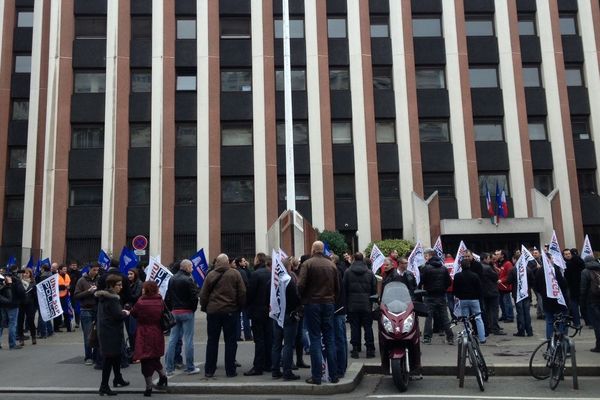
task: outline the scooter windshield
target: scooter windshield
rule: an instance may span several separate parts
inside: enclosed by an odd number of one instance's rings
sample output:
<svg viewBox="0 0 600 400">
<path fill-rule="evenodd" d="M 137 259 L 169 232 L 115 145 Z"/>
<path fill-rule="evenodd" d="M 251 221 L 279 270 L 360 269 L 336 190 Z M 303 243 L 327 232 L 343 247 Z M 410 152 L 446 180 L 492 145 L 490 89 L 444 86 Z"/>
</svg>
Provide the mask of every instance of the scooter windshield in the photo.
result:
<svg viewBox="0 0 600 400">
<path fill-rule="evenodd" d="M 400 282 L 391 282 L 385 286 L 382 297 L 382 303 L 386 305 L 389 311 L 395 314 L 401 313 L 407 310 L 408 306 L 412 301 L 409 291 L 405 284 Z"/>
</svg>

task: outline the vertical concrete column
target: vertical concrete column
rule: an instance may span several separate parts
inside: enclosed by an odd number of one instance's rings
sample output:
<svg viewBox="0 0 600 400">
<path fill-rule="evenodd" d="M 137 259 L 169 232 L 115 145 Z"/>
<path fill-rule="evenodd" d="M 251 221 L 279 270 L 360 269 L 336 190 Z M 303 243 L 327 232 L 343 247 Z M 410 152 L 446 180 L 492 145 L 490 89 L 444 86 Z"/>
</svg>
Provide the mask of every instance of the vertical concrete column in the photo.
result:
<svg viewBox="0 0 600 400">
<path fill-rule="evenodd" d="M 554 165 L 554 173 L 555 187 L 559 189 L 562 224 L 564 239 L 562 245 L 569 248 L 581 245 L 583 240 L 583 231 L 579 198 L 576 175 L 577 174 L 575 161 L 567 90 L 557 3 L 544 0 L 536 0 L 538 21 L 544 21 L 538 24 L 543 68 L 542 69 L 542 77 L 546 91 L 546 99 L 548 111 L 548 129 L 549 139 L 552 143 L 552 154 Z"/>
<path fill-rule="evenodd" d="M 533 186 L 533 178 L 531 168 L 531 157 L 527 139 L 528 135 L 527 114 L 525 102 L 525 95 L 522 80 L 522 73 L 516 9 L 514 2 L 509 0 L 501 0 L 496 2 L 496 10 L 495 14 L 499 54 L 500 80 L 503 96 L 503 104 L 505 112 L 504 123 L 504 130 L 508 151 L 510 173 L 509 175 L 514 214 L 515 218 L 526 218 L 530 207 L 529 188 Z M 526 183 L 525 174 L 525 159 L 529 160 L 528 167 L 529 179 Z M 527 154 L 522 146 L 527 141 Z"/>
<path fill-rule="evenodd" d="M 71 99 L 73 88 L 72 53 L 74 33 L 74 0 L 51 1 L 48 77 L 48 94 L 46 112 L 46 128 L 44 150 L 44 186 L 42 202 L 42 215 L 41 222 L 42 230 L 40 239 L 43 258 L 49 257 L 53 260 L 63 261 L 65 254 L 66 222 L 66 214 L 69 196 L 68 177 L 68 156 L 70 148 L 71 130 L 70 121 Z"/>
<path fill-rule="evenodd" d="M 211 153 L 209 149 L 210 116 L 210 98 L 209 94 L 210 82 L 209 67 L 210 63 L 209 54 L 209 25 L 211 21 L 209 17 L 209 0 L 197 0 L 197 24 L 196 28 L 197 34 L 197 82 L 205 82 L 209 87 L 205 90 L 197 90 L 197 207 L 197 249 L 204 248 L 206 253 L 210 250 L 210 236 L 209 222 L 211 215 L 209 196 L 211 195 L 209 190 L 208 196 L 205 188 L 209 188 L 210 178 L 209 158 Z"/>
<path fill-rule="evenodd" d="M 50 4 L 50 0 L 35 0 L 34 7 L 34 20 L 32 36 L 32 57 L 27 145 L 24 205 L 22 242 L 23 251 L 22 260 L 28 259 L 31 254 L 29 249 L 38 249 L 40 245 L 40 237 L 41 203 L 43 187 L 44 135 L 46 116 L 46 106 L 48 79 L 48 57 Z"/>
<path fill-rule="evenodd" d="M 443 31 L 445 40 L 446 58 L 446 71 L 450 113 L 450 126 L 455 168 L 454 177 L 459 219 L 477 218 L 481 214 L 479 198 L 478 177 L 474 138 L 468 64 L 468 57 L 466 44 L 464 10 L 462 0 L 442 0 L 443 12 Z"/>
<path fill-rule="evenodd" d="M 313 226 L 321 230 L 335 230 L 335 206 L 333 182 L 333 169 L 332 152 L 328 54 L 327 19 L 326 2 L 315 0 L 305 0 L 306 71 L 307 89 L 310 163 L 311 205 Z"/>
</svg>

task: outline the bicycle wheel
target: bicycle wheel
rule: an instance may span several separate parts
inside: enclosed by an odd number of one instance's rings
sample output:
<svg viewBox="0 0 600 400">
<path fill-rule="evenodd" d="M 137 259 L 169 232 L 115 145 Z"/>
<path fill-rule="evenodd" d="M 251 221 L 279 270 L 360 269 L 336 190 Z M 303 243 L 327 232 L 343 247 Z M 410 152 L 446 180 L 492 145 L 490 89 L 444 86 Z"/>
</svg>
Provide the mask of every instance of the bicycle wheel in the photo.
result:
<svg viewBox="0 0 600 400">
<path fill-rule="evenodd" d="M 466 338 L 462 337 L 460 340 L 458 356 L 458 371 L 459 387 L 462 388 L 464 387 L 464 380 L 466 365 L 466 353 L 467 351 Z"/>
<path fill-rule="evenodd" d="M 552 359 L 550 365 L 550 379 L 549 384 L 551 389 L 555 390 L 559 383 L 563 375 L 565 363 L 565 355 L 564 348 L 560 342 L 556 348 Z"/>
<path fill-rule="evenodd" d="M 539 380 L 543 380 L 547 379 L 550 375 L 548 364 L 547 355 L 547 351 L 549 343 L 549 340 L 546 340 L 536 347 L 531 356 L 529 362 L 529 371 L 532 377 Z"/>
<path fill-rule="evenodd" d="M 479 345 L 479 343 L 476 339 L 472 342 L 473 346 L 474 354 L 477 360 L 477 364 L 479 368 L 481 371 L 482 377 L 485 382 L 487 382 L 489 378 L 489 374 L 487 366 Z"/>
<path fill-rule="evenodd" d="M 467 346 L 469 359 L 478 384 L 481 391 L 485 390 L 484 386 L 484 382 L 480 365 L 476 356 L 473 345 L 470 341 Z"/>
</svg>

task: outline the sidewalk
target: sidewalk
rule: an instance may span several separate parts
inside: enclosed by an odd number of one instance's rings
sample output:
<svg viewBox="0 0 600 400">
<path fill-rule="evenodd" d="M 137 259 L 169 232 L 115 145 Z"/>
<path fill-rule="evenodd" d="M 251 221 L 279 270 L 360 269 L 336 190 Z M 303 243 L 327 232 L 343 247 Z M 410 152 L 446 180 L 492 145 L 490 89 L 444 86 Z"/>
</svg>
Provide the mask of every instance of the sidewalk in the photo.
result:
<svg viewBox="0 0 600 400">
<path fill-rule="evenodd" d="M 6 334 L 3 338 L 3 348 L 0 352 L 0 371 L 3 378 L 0 387 L 0 393 L 12 392 L 77 393 L 97 393 L 101 372 L 83 364 L 82 332 L 78 330 L 72 333 L 60 333 L 49 339 L 39 340 L 35 347 L 29 341 L 23 350 L 6 350 Z M 203 368 L 206 345 L 206 321 L 204 313 L 198 313 L 196 320 L 195 347 L 195 362 L 203 372 L 199 375 L 189 376 L 178 370 L 169 381 L 169 391 L 173 393 L 226 394 L 329 394 L 350 392 L 357 386 L 365 373 L 379 374 L 379 358 L 365 360 L 363 351 L 359 360 L 350 359 L 347 374 L 338 384 L 323 383 L 319 386 L 306 384 L 303 380 L 310 376 L 310 369 L 295 370 L 303 379 L 293 382 L 272 379 L 270 373 L 261 376 L 245 377 L 243 373 L 251 368 L 253 355 L 253 342 L 238 342 L 237 361 L 242 364 L 236 378 L 226 378 L 223 363 L 224 347 L 220 344 L 218 368 L 214 378 L 204 378 Z M 544 321 L 534 320 L 534 337 L 513 337 L 517 324 L 501 324 L 507 332 L 506 336 L 490 336 L 482 349 L 488 365 L 497 376 L 528 375 L 528 362 L 531 352 L 544 338 Z M 446 345 L 444 336 L 434 335 L 431 345 L 421 345 L 424 375 L 454 375 L 457 347 Z M 594 345 L 593 330 L 584 328 L 581 335 L 575 338 L 579 376 L 600 376 L 600 354 L 588 352 Z M 144 383 L 138 363 L 122 371 L 124 376 L 132 385 L 119 392 L 143 392 Z M 310 362 L 309 356 L 305 356 L 305 361 Z M 377 328 L 374 322 L 375 333 Z"/>
</svg>

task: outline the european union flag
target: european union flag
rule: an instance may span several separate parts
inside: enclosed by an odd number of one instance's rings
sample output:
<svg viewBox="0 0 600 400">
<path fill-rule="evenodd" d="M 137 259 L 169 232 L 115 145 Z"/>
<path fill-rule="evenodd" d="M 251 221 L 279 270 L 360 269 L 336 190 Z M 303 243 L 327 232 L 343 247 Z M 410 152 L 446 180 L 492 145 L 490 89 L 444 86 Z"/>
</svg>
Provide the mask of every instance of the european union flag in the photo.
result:
<svg viewBox="0 0 600 400">
<path fill-rule="evenodd" d="M 203 284 L 205 278 L 208 272 L 208 265 L 203 248 L 190 258 L 193 265 L 192 276 L 200 289 Z"/>
<path fill-rule="evenodd" d="M 130 249 L 126 247 L 123 247 L 120 257 L 119 262 L 120 273 L 126 274 L 131 268 L 135 268 L 138 264 L 138 258 L 136 254 Z"/>
<path fill-rule="evenodd" d="M 30 257 L 26 265 L 26 269 L 27 268 L 33 269 L 33 257 L 31 254 Z"/>
<path fill-rule="evenodd" d="M 17 264 L 17 260 L 16 260 L 15 256 L 10 256 L 7 262 L 6 266 L 6 270 L 8 271 L 10 266 L 12 265 L 16 265 Z"/>
<path fill-rule="evenodd" d="M 108 270 L 110 267 L 111 262 L 110 258 L 106 253 L 105 251 L 101 249 L 98 258 L 98 262 L 103 269 Z"/>
<path fill-rule="evenodd" d="M 50 262 L 49 258 L 47 258 L 43 260 L 38 260 L 35 271 L 35 277 L 38 277 L 41 271 L 41 267 L 42 265 L 46 265 L 50 266 Z"/>
</svg>

